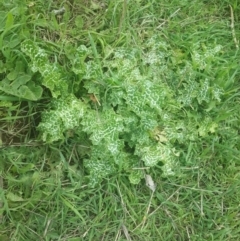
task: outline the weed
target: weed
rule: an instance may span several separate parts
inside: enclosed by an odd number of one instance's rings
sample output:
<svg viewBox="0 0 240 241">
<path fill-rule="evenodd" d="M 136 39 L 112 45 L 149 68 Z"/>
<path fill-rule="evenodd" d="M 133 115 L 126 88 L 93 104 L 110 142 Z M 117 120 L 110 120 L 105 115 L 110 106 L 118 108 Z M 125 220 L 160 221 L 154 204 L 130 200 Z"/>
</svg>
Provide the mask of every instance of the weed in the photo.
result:
<svg viewBox="0 0 240 241">
<path fill-rule="evenodd" d="M 51 1 L 0 1 L 0 20 L 0 182 L 0 240 L 219 240 L 239 240 L 239 145 L 239 55 L 239 7 L 236 0 L 212 1 L 140 1 L 88 1 L 69 2 Z M 148 178 L 147 187 L 144 183 L 144 178 Z"/>
</svg>

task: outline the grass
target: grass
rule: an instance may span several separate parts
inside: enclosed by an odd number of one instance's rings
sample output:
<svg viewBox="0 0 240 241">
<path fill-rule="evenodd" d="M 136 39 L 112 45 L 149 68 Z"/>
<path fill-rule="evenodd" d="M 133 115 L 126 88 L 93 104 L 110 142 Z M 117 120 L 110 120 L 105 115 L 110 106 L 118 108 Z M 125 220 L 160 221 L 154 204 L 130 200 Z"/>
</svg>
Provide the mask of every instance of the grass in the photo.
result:
<svg viewBox="0 0 240 241">
<path fill-rule="evenodd" d="M 63 52 L 66 44 L 86 44 L 95 50 L 95 58 L 101 61 L 100 56 L 104 56 L 108 51 L 120 46 L 141 48 L 142 42 L 157 31 L 177 54 L 190 58 L 192 45 L 201 45 L 222 44 L 222 55 L 216 60 L 214 68 L 207 71 L 208 78 L 214 78 L 227 90 L 220 105 L 211 107 L 221 128 L 221 139 L 217 140 L 211 135 L 207 138 L 201 138 L 187 147 L 183 145 L 182 164 L 174 177 L 161 177 L 161 166 L 156 166 L 150 173 L 157 187 L 154 193 L 142 182 L 137 185 L 130 184 L 127 176 L 120 172 L 105 179 L 94 188 L 88 186 L 87 172 L 83 165 L 82 155 L 89 151 L 89 147 L 68 140 L 51 144 L 41 143 L 36 128 L 40 121 L 40 114 L 49 103 L 49 90 L 44 90 L 43 98 L 39 101 L 28 101 L 0 91 L 0 240 L 24 241 L 41 240 L 51 241 L 110 240 L 118 241 L 131 240 L 145 241 L 156 240 L 208 240 L 240 240 L 240 214 L 239 210 L 240 196 L 240 153 L 239 118 L 240 112 L 239 79 L 240 75 L 239 56 L 236 40 L 240 40 L 240 7 L 237 0 L 188 1 L 184 0 L 162 1 L 150 0 L 124 1 L 49 1 L 11 1 L 0 0 L 1 12 L 17 12 L 14 16 L 18 19 L 8 32 L 3 31 L 1 23 L 1 50 L 0 59 L 14 57 L 5 47 L 4 36 L 10 34 L 17 45 L 25 38 L 29 37 L 43 45 L 47 45 L 49 53 L 58 57 L 60 64 L 67 67 L 67 62 Z M 59 9 L 64 6 L 66 10 L 64 14 L 55 17 L 50 13 L 54 9 Z M 77 79 L 72 75 L 73 86 Z M 229 4 L 233 11 L 232 19 Z M 234 19 L 234 28 L 230 27 Z"/>
</svg>

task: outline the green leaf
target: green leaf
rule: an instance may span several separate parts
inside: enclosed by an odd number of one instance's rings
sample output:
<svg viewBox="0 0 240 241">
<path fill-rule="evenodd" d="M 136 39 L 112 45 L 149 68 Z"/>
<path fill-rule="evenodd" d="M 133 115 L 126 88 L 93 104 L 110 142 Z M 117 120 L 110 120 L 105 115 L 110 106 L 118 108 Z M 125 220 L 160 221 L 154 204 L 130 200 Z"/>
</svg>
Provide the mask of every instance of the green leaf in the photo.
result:
<svg viewBox="0 0 240 241">
<path fill-rule="evenodd" d="M 5 27 L 5 31 L 7 31 L 13 26 L 14 22 L 13 14 L 10 12 L 7 14 L 7 17 Z"/>
<path fill-rule="evenodd" d="M 22 197 L 11 192 L 8 192 L 7 196 L 6 196 L 9 201 L 16 202 L 20 202 L 25 200 L 22 198 Z"/>
<path fill-rule="evenodd" d="M 16 77 L 15 72 L 12 72 L 12 73 L 8 75 L 13 81 L 9 80 L 11 79 L 6 78 L 0 82 L 0 90 L 4 91 L 6 93 L 22 98 L 30 100 L 35 101 L 40 99 L 42 95 L 42 89 L 40 86 L 36 86 L 34 82 L 30 80 L 32 76 L 25 74 L 20 74 Z"/>
<path fill-rule="evenodd" d="M 75 24 L 78 29 L 82 29 L 84 21 L 83 20 L 82 15 L 81 17 L 80 15 L 76 17 L 75 20 Z"/>
<path fill-rule="evenodd" d="M 16 71 L 11 71 L 13 72 L 10 72 L 7 76 L 8 79 L 12 81 L 12 80 L 16 79 L 16 78 L 18 74 Z"/>
<path fill-rule="evenodd" d="M 84 45 L 80 45 L 77 49 L 74 50 L 75 53 L 73 57 L 70 58 L 70 59 L 72 66 L 72 71 L 76 74 L 82 76 L 84 76 L 86 73 L 86 67 L 85 60 L 87 56 L 89 53 L 88 49 Z"/>
</svg>

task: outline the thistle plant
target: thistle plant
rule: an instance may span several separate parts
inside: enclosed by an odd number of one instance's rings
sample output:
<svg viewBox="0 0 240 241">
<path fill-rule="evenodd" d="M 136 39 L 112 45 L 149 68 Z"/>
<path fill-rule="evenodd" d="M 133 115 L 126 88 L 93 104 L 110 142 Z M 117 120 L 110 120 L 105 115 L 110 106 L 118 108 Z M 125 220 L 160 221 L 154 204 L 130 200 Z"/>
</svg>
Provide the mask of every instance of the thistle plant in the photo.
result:
<svg viewBox="0 0 240 241">
<path fill-rule="evenodd" d="M 224 93 L 223 89 L 207 77 L 201 77 L 200 72 L 208 71 L 214 61 L 214 57 L 221 52 L 221 46 L 216 46 L 212 48 L 193 46 L 192 55 L 192 61 L 186 59 L 183 55 L 177 56 L 169 45 L 158 36 L 152 36 L 142 45 L 143 49 L 122 47 L 113 49 L 100 62 L 94 59 L 92 49 L 82 45 L 76 48 L 74 55 L 66 51 L 71 67 L 71 71 L 80 79 L 79 83 L 84 83 L 80 91 L 69 91 L 67 77 L 62 75 L 61 67 L 57 63 L 51 64 L 45 51 L 30 40 L 23 42 L 22 51 L 30 57 L 32 72 L 38 71 L 42 76 L 42 84 L 50 90 L 53 98 L 50 107 L 42 113 L 42 120 L 38 127 L 42 140 L 49 143 L 67 138 L 65 134 L 68 130 L 74 130 L 76 140 L 82 142 L 82 135 L 89 140 L 91 150 L 83 156 L 84 164 L 89 171 L 90 184 L 94 185 L 102 179 L 113 173 L 121 171 L 128 173 L 130 182 L 136 184 L 145 176 L 140 167 L 153 167 L 161 163 L 163 176 L 174 175 L 182 154 L 181 144 L 187 145 L 201 137 L 203 138 L 218 131 L 218 123 L 214 122 L 210 106 L 219 104 Z M 95 97 L 95 103 L 88 99 L 90 95 Z"/>
</svg>

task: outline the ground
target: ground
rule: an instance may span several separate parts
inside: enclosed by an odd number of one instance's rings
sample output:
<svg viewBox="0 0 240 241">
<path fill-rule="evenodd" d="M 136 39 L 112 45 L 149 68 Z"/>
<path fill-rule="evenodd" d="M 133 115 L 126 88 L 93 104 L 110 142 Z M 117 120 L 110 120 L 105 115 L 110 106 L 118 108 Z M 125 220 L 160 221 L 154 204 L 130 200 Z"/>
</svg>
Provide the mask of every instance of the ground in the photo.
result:
<svg viewBox="0 0 240 241">
<path fill-rule="evenodd" d="M 240 119 L 240 81 L 239 49 L 240 29 L 240 7 L 237 0 L 186 0 L 160 1 L 154 0 L 56 1 L 0 0 L 0 189 L 0 240 L 25 241 L 39 240 L 54 241 L 107 240 L 111 241 L 200 240 L 240 240 L 240 214 L 239 210 L 240 196 L 240 137 L 239 133 Z M 120 129 L 118 137 L 127 157 L 137 158 L 145 146 L 140 144 L 139 139 L 173 151 L 173 175 L 164 175 L 168 162 L 160 161 L 152 167 L 143 161 L 146 153 L 142 153 L 143 159 L 129 164 L 115 165 L 114 173 L 104 172 L 109 166 L 105 150 L 95 159 L 102 164 L 107 163 L 103 169 L 87 164 L 95 148 L 104 149 L 109 144 L 108 139 L 101 139 L 100 144 L 96 139 L 104 125 L 114 126 L 116 119 L 103 122 L 105 108 L 111 108 L 111 113 L 120 115 L 124 119 L 132 112 L 140 121 L 150 108 L 158 113 L 154 102 L 159 96 L 165 96 L 161 108 L 162 113 L 170 113 L 165 117 L 147 118 L 146 125 L 158 120 L 156 127 L 149 131 L 142 133 L 140 129 L 132 127 L 125 132 Z M 126 86 L 126 93 L 114 91 L 119 89 L 119 78 L 128 85 L 128 76 L 132 77 L 136 70 L 147 79 L 134 91 L 143 95 L 148 91 L 143 87 L 149 83 L 153 101 L 147 103 L 148 109 L 139 104 L 145 98 L 131 99 Z M 73 102 L 69 101 L 66 108 L 67 118 L 72 114 L 71 121 L 51 117 L 49 122 L 44 122 L 44 115 L 60 113 L 52 107 L 53 99 L 62 98 L 65 87 L 53 81 L 59 75 L 67 76 L 69 98 L 73 95 Z M 132 60 L 124 66 L 129 72 L 112 60 L 123 51 L 134 52 Z M 24 43 L 32 43 L 41 54 L 34 58 L 24 47 Z M 161 79 L 159 95 L 151 89 L 151 83 L 155 83 L 155 78 Z M 78 104 L 72 108 L 74 97 L 86 104 L 88 111 Z M 76 57 L 79 50 L 83 51 L 84 46 L 91 52 L 84 57 Z M 48 69 L 46 63 L 53 67 L 50 78 L 46 73 Z M 78 67 L 86 65 L 87 73 L 82 74 Z M 87 127 L 96 120 L 102 122 L 99 126 Z M 54 128 L 46 126 L 51 121 L 57 120 Z M 74 124 L 85 115 L 87 119 L 79 124 Z M 152 182 L 145 182 L 146 173 L 152 178 Z M 160 51 L 159 55 L 153 55 L 152 48 Z M 124 103 L 119 96 L 126 94 Z M 96 72 L 100 79 L 93 77 Z M 142 108 L 142 116 L 137 111 Z M 123 103 L 129 104 L 122 108 Z M 77 111 L 79 115 L 75 121 Z"/>
</svg>

